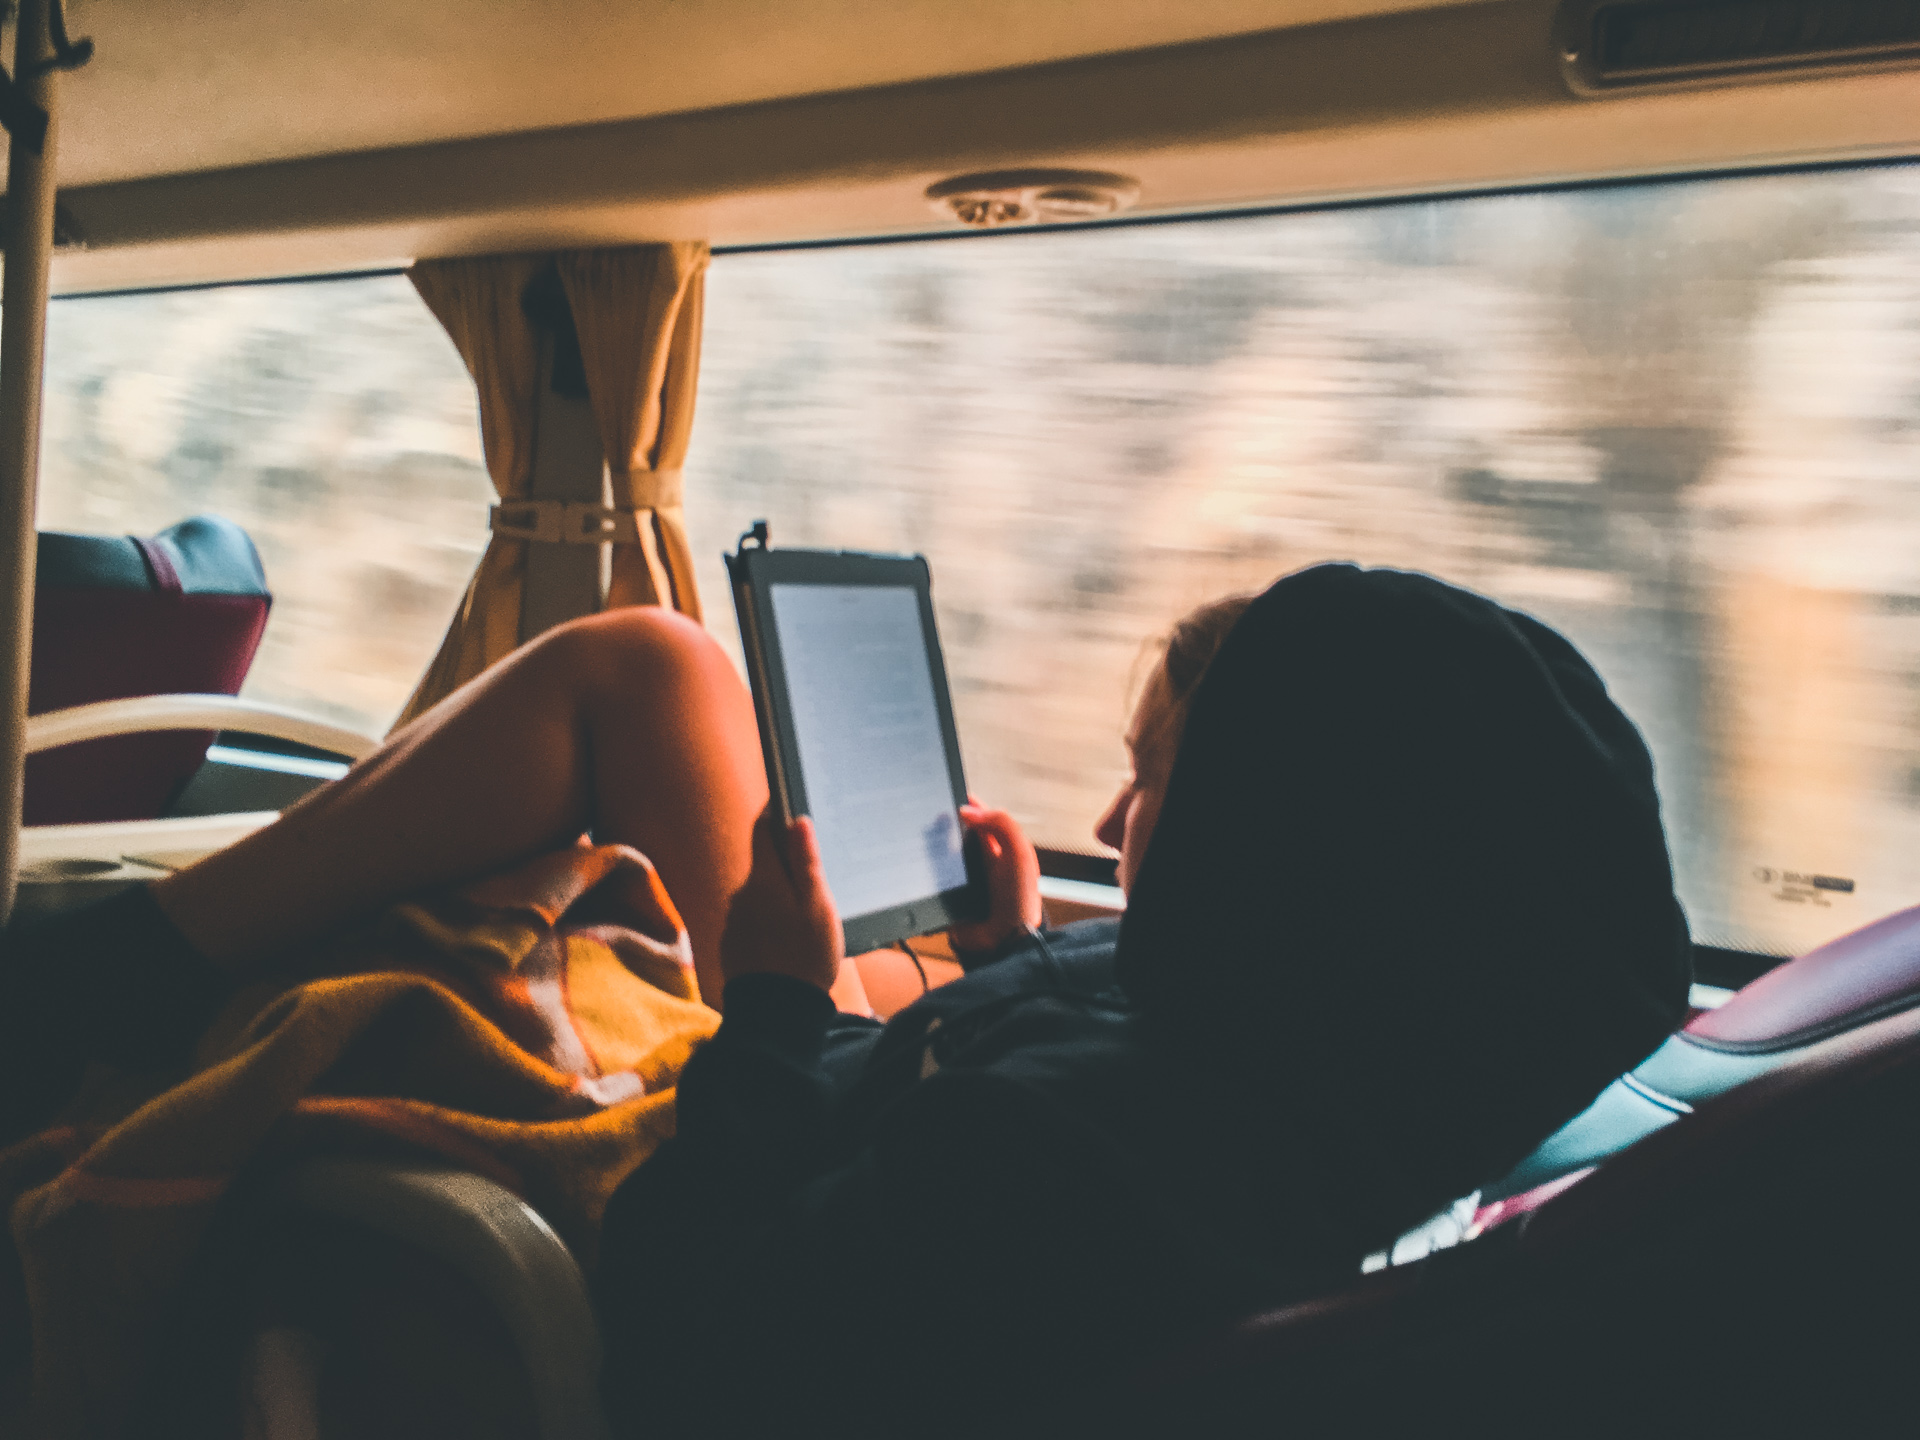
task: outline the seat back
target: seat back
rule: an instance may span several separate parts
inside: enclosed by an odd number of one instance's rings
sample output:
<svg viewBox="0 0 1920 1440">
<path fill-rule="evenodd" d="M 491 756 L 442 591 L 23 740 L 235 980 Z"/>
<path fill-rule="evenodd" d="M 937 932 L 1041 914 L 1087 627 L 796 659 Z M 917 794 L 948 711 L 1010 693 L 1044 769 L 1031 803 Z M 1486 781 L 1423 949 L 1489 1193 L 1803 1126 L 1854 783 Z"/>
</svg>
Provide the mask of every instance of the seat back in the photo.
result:
<svg viewBox="0 0 1920 1440">
<path fill-rule="evenodd" d="M 238 694 L 266 627 L 270 597 L 256 550 L 243 530 L 222 518 L 198 515 L 146 539 L 43 533 L 38 538 L 29 713 L 36 714 L 94 702 L 151 694 L 196 693 Z M 25 824 L 38 825 L 153 818 L 162 814 L 204 759 L 214 732 L 165 732 L 84 742 L 29 757 L 25 779 Z"/>
<path fill-rule="evenodd" d="M 1699 1015 L 1499 1181 L 1482 1194 L 1487 1202 L 1503 1201 L 1595 1165 L 1683 1116 L 1700 1104 L 1759 1077 L 1852 1044 L 1857 1033 L 1877 1030 L 1920 1003 L 1920 905 L 1855 930 L 1763 975 L 1719 1007 Z"/>
<path fill-rule="evenodd" d="M 1250 1319 L 1102 1396 L 1084 1396 L 1003 1434 L 1059 1433 L 1064 1419 L 1097 1421 L 1074 1433 L 1219 1437 L 1292 1433 L 1383 1436 L 1460 1431 L 1482 1436 L 1904 1433 L 1911 1423 L 1910 1357 L 1920 1329 L 1920 1144 L 1920 1007 L 1847 1030 L 1831 1044 L 1707 1102 L 1529 1213 L 1479 1240 L 1360 1280 L 1343 1292 Z"/>
<path fill-rule="evenodd" d="M 1920 1009 L 1911 1008 L 1838 1033 L 1759 1078 L 1701 1104 L 1695 1112 L 1612 1161 L 1529 1217 L 1519 1236 L 1526 1282 L 1503 1327 L 1543 1390 L 1600 1397 L 1596 1428 L 1618 1435 L 1671 1426 L 1674 1433 L 1893 1434 L 1911 1427 L 1910 1359 L 1920 1326 L 1920 1148 L 1913 1139 L 1920 1116 Z"/>
</svg>

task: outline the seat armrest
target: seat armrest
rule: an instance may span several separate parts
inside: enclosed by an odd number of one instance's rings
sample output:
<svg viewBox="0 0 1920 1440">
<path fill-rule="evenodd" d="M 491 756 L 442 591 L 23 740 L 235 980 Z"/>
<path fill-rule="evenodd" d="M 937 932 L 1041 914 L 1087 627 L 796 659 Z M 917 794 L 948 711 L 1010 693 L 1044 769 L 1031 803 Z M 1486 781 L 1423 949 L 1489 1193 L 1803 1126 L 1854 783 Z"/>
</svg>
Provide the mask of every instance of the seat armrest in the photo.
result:
<svg viewBox="0 0 1920 1440">
<path fill-rule="evenodd" d="M 379 747 L 379 739 L 305 715 L 291 709 L 215 694 L 141 696 L 95 703 L 34 715 L 27 720 L 26 751 L 31 754 L 88 740 L 166 730 L 233 730 L 306 745 L 356 761 Z"/>
<path fill-rule="evenodd" d="M 293 1211 L 359 1226 L 416 1247 L 469 1280 L 492 1302 L 519 1351 L 533 1386 L 542 1440 L 607 1440 L 609 1432 L 599 1396 L 601 1345 L 586 1281 L 565 1243 L 530 1206 L 497 1183 L 469 1172 L 438 1166 L 349 1158 L 315 1158 L 291 1164 L 274 1182 L 276 1199 Z"/>
</svg>

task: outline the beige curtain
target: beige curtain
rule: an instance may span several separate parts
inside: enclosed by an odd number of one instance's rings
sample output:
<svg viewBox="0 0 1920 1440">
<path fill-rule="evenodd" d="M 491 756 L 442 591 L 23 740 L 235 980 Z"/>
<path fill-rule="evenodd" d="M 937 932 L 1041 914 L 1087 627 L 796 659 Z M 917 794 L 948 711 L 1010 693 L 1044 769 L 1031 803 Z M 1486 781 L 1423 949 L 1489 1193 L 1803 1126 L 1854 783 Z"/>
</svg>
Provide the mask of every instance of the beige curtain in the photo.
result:
<svg viewBox="0 0 1920 1440">
<path fill-rule="evenodd" d="M 531 482 L 540 363 L 539 337 L 522 310 L 522 292 L 550 257 L 518 255 L 419 261 L 407 273 L 423 300 L 449 333 L 477 388 L 485 462 L 501 499 L 525 498 Z M 497 535 L 491 539 L 439 651 L 395 724 L 401 726 L 517 647 L 527 542 Z"/>
<path fill-rule="evenodd" d="M 696 619 L 701 615 L 684 520 L 682 472 L 692 425 L 699 358 L 705 274 L 710 257 L 706 242 L 675 243 L 562 253 L 556 257 L 578 334 L 591 401 L 609 465 L 613 506 L 637 510 L 638 544 L 614 545 L 606 608 L 632 604 L 666 604 Z"/>
</svg>

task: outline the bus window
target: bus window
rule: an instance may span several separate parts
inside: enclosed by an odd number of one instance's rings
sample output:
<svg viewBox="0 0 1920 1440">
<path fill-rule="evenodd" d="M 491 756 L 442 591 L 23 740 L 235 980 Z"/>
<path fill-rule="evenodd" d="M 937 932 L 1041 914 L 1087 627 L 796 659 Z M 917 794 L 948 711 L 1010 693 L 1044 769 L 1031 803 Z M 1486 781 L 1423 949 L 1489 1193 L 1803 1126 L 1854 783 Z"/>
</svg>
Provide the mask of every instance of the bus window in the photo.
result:
<svg viewBox="0 0 1920 1440">
<path fill-rule="evenodd" d="M 718 556 L 752 517 L 769 517 L 777 543 L 923 551 L 929 554 L 972 784 L 1017 811 L 1042 844 L 1079 848 L 1121 773 L 1122 697 L 1146 639 L 1195 602 L 1325 558 L 1418 568 L 1481 590 L 1560 626 L 1593 657 L 1654 748 L 1683 897 L 1704 943 L 1794 953 L 1920 897 L 1920 168 L 1880 167 L 1503 195 L 1091 230 L 719 255 L 711 271 L 701 394 L 686 494 L 705 593 L 725 594 Z M 716 631 L 732 643 L 729 607 L 708 606 Z"/>
<path fill-rule="evenodd" d="M 452 344 L 402 275 L 67 299 L 50 306 L 39 523 L 42 530 L 148 534 L 194 512 L 215 511 L 246 527 L 259 549 L 275 600 L 271 620 L 243 694 L 378 734 L 391 722 L 433 655 L 487 538 L 486 515 L 494 494 L 481 463 L 473 386 Z"/>
</svg>

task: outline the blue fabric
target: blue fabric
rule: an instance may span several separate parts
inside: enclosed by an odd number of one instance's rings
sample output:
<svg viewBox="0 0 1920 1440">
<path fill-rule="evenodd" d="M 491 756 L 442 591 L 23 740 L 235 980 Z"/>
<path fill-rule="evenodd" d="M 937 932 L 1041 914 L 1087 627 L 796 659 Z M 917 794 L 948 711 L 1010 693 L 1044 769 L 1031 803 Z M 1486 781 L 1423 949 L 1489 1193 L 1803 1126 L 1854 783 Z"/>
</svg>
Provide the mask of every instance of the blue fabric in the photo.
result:
<svg viewBox="0 0 1920 1440">
<path fill-rule="evenodd" d="M 257 552 L 243 528 L 220 516 L 193 516 L 157 533 L 152 539 L 167 555 L 179 577 L 183 594 L 266 595 L 267 585 Z M 128 537 L 85 535 L 49 531 L 39 533 L 36 551 L 36 586 L 44 589 L 98 589 L 144 591 L 154 588 L 154 581 L 138 547 Z"/>
</svg>

